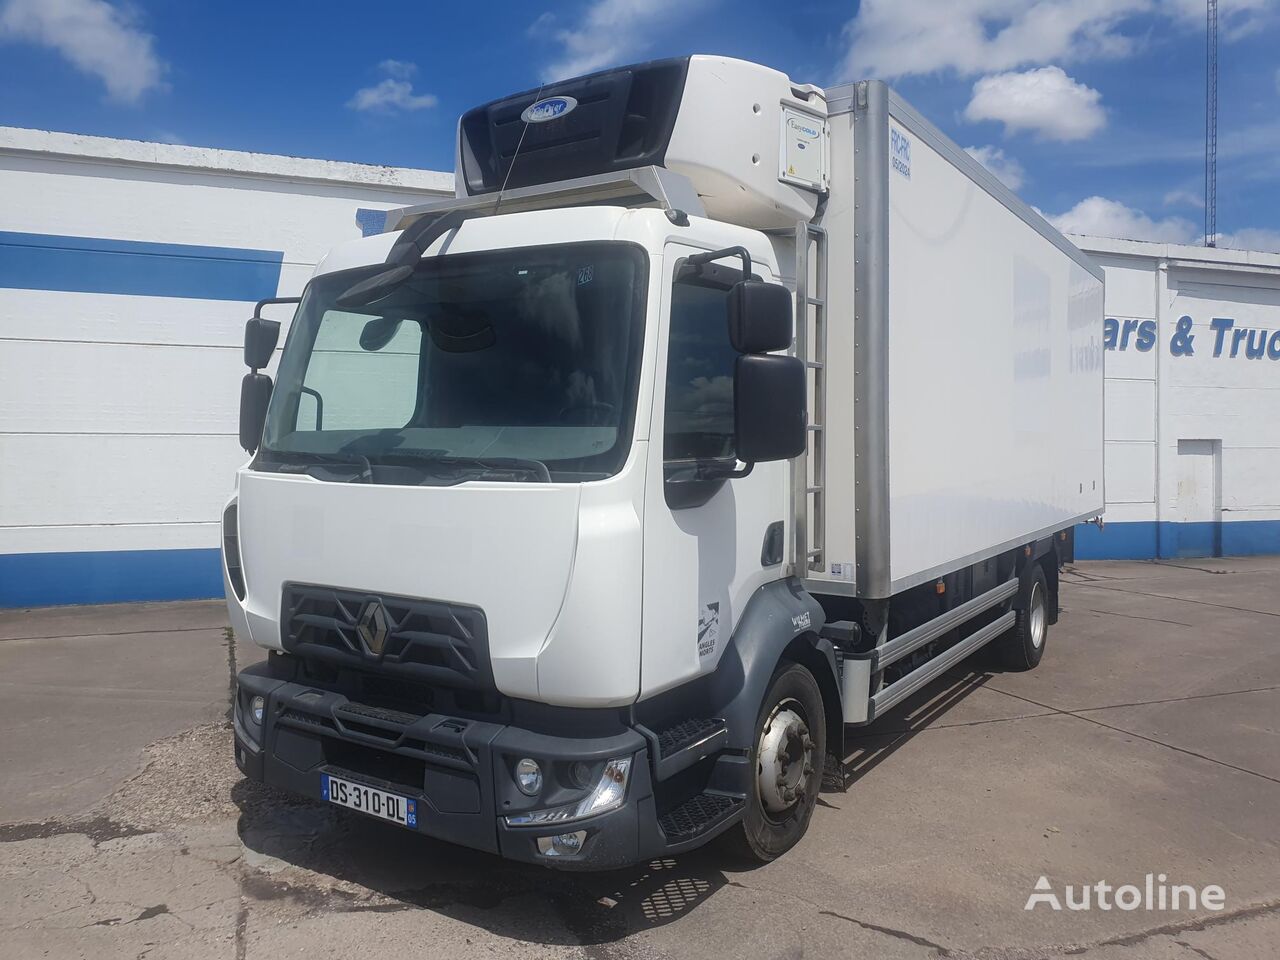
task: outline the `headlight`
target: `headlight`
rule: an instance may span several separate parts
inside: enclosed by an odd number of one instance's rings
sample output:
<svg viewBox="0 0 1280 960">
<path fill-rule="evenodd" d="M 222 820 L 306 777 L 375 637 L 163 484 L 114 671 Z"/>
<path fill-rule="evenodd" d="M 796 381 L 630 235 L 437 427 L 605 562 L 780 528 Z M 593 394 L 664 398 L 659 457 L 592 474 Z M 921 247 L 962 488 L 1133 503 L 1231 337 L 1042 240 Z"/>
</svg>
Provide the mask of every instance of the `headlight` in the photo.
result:
<svg viewBox="0 0 1280 960">
<path fill-rule="evenodd" d="M 631 762 L 631 758 L 609 759 L 593 791 L 581 801 L 548 809 L 532 811 L 505 817 L 507 824 L 511 826 L 530 826 L 552 823 L 560 823 L 582 819 L 613 810 L 621 806 L 625 798 Z"/>
<path fill-rule="evenodd" d="M 265 702 L 263 696 L 255 696 L 251 699 L 250 706 L 250 714 L 253 721 L 256 725 L 261 725 L 263 721 L 265 708 Z"/>
</svg>

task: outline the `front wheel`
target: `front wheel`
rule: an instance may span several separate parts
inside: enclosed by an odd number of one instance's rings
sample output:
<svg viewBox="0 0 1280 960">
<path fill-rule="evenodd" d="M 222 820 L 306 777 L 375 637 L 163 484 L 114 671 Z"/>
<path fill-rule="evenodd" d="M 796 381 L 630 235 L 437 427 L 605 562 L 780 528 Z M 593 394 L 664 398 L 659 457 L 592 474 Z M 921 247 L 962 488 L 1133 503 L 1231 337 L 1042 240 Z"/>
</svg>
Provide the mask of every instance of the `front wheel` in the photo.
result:
<svg viewBox="0 0 1280 960">
<path fill-rule="evenodd" d="M 725 836 L 726 843 L 739 855 L 758 862 L 770 862 L 794 846 L 807 831 L 821 784 L 825 755 L 826 724 L 821 692 L 811 673 L 800 664 L 783 664 L 774 676 L 765 695 L 756 727 L 755 743 L 751 757 L 755 773 L 742 822 Z"/>
</svg>

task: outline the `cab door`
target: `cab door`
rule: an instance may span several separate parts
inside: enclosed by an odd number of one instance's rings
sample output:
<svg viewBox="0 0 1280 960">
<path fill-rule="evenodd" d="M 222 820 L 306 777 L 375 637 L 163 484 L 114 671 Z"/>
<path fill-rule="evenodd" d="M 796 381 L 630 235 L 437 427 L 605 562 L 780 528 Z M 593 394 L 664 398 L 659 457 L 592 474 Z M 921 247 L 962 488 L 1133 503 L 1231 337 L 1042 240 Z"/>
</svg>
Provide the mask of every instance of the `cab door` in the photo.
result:
<svg viewBox="0 0 1280 960">
<path fill-rule="evenodd" d="M 743 277 L 734 259 L 689 269 L 683 259 L 704 250 L 670 243 L 664 254 L 663 302 L 644 517 L 642 698 L 716 668 L 746 601 L 759 586 L 781 576 L 786 462 L 757 464 L 746 476 L 731 476 L 742 467 L 735 455 L 733 382 L 736 353 L 729 341 L 727 303 L 731 286 Z M 766 532 L 774 524 L 777 541 L 776 557 L 764 555 Z M 757 263 L 755 274 L 766 281 L 774 278 Z"/>
</svg>

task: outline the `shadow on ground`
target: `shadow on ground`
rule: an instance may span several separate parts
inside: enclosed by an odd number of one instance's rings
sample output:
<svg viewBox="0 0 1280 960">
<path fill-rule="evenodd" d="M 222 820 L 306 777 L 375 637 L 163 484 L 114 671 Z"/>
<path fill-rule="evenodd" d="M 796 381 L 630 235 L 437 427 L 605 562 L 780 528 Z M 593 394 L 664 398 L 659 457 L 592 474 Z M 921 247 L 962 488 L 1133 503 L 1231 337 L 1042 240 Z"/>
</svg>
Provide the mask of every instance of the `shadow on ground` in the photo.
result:
<svg viewBox="0 0 1280 960">
<path fill-rule="evenodd" d="M 332 912 L 429 910 L 517 940 L 552 945 L 596 945 L 616 942 L 631 934 L 670 923 L 694 911 L 749 866 L 729 859 L 716 845 L 676 857 L 659 859 L 627 870 L 589 874 L 562 872 L 510 861 L 384 825 L 353 813 L 276 791 L 252 781 L 240 780 L 232 788 L 232 798 L 240 810 L 238 832 L 245 847 L 256 855 L 243 883 L 243 894 L 257 901 L 290 900 L 305 911 Z M 848 789 L 921 731 L 929 727 L 990 679 L 991 673 L 969 671 L 945 675 L 907 701 L 893 713 L 861 731 L 850 730 L 843 778 L 827 776 L 824 793 Z M 314 883 L 283 872 L 266 857 L 319 875 Z"/>
<path fill-rule="evenodd" d="M 986 651 L 981 651 L 972 658 L 972 667 L 967 662 L 943 675 L 903 701 L 888 714 L 863 728 L 846 728 L 845 754 L 839 767 L 829 763 L 824 782 L 824 791 L 845 791 L 852 787 L 919 734 L 945 718 L 949 712 L 987 684 L 999 672 L 995 666 L 985 662 Z"/>
<path fill-rule="evenodd" d="M 285 882 L 263 869 L 249 875 L 242 885 L 245 895 L 260 901 L 292 899 L 305 908 L 328 912 L 430 910 L 512 939 L 554 945 L 611 944 L 634 932 L 670 923 L 693 910 L 726 883 L 723 858 L 714 849 L 654 861 L 628 870 L 589 874 L 567 873 L 519 863 L 400 830 L 348 812 L 284 794 L 243 779 L 233 786 L 232 797 L 241 810 L 238 829 L 246 849 L 333 879 L 343 884 Z M 344 889 L 351 884 L 380 895 L 371 899 Z"/>
</svg>

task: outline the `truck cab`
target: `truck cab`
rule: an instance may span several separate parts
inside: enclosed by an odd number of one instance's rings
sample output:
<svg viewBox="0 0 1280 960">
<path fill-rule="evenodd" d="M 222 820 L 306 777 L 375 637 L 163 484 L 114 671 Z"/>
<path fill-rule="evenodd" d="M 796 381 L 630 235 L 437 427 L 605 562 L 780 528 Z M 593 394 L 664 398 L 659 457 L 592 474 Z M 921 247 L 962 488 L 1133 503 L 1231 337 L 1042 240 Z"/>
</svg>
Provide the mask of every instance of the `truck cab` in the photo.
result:
<svg viewBox="0 0 1280 960">
<path fill-rule="evenodd" d="M 812 814 L 828 752 L 838 752 L 845 724 L 872 719 L 878 689 L 934 676 L 881 664 L 876 649 L 934 652 L 937 639 L 905 636 L 939 615 L 911 615 L 891 637 L 886 599 L 817 588 L 814 573 L 842 573 L 817 547 L 823 530 L 826 268 L 822 210 L 833 197 L 826 94 L 761 66 L 697 56 L 622 68 L 484 105 L 460 121 L 456 200 L 398 211 L 386 233 L 336 247 L 319 265 L 297 304 L 273 378 L 262 372 L 273 360 L 282 326 L 256 313 L 247 326 L 240 440 L 251 456 L 223 513 L 224 583 L 233 630 L 270 651 L 266 661 L 239 673 L 234 717 L 236 761 L 245 775 L 422 833 L 514 858 L 567 868 L 604 870 L 687 849 L 721 836 L 755 859 L 773 859 L 800 839 Z M 1032 589 L 1042 582 L 1038 623 L 1050 618 L 1047 577 L 1024 587 L 1027 569 L 1049 570 L 1042 545 L 1028 565 L 1016 543 L 981 559 L 991 569 L 976 580 L 967 562 L 954 587 L 990 640 L 1012 627 L 1030 630 Z"/>
<path fill-rule="evenodd" d="M 716 673 L 731 630 L 756 591 L 781 578 L 788 464 L 782 459 L 745 467 L 736 457 L 734 382 L 738 357 L 725 317 L 743 270 L 740 256 L 690 265 L 690 259 L 728 249 L 746 251 L 755 283 L 775 284 L 783 277 L 774 251 L 761 233 L 696 217 L 677 227 L 662 210 L 603 207 L 511 213 L 472 220 L 428 249 L 409 281 L 373 304 L 342 303 L 345 291 L 383 268 L 394 234 L 364 239 L 335 250 L 316 270 L 291 324 L 255 461 L 239 473 L 234 509 L 241 581 L 227 584 L 236 631 L 275 652 L 259 676 L 241 676 L 241 702 L 258 695 L 275 705 L 272 765 L 290 787 L 313 794 L 316 763 L 346 771 L 349 781 L 394 784 L 406 740 L 420 739 L 420 829 L 456 838 L 451 818 L 511 822 L 542 804 L 558 811 L 588 799 L 608 767 L 638 801 L 663 726 L 676 715 L 699 734 L 724 739 L 718 718 L 654 712 L 652 751 L 633 706 Z M 605 837 L 608 813 L 591 820 L 591 851 L 619 862 L 641 855 L 633 823 L 625 841 Z M 533 830 L 511 826 L 492 837 L 512 856 L 539 856 Z M 537 764 L 544 784 L 532 797 L 521 791 L 514 770 L 524 760 Z M 471 769 L 434 770 L 427 757 L 431 747 L 456 750 Z M 347 740 L 310 733 L 316 718 L 373 749 L 355 759 Z M 803 442 L 803 397 L 795 398 L 790 442 Z M 249 763 L 255 746 L 245 709 L 241 755 Z M 426 705 L 441 710 L 396 727 Z M 757 430 L 777 430 L 773 412 Z"/>
</svg>

